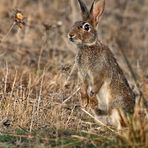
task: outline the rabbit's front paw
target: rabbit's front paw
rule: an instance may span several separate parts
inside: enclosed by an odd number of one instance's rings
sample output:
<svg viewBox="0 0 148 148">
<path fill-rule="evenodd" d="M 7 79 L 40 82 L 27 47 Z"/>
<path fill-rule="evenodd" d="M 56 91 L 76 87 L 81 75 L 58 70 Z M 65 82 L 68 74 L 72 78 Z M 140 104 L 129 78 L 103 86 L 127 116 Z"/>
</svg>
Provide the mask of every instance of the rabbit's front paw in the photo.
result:
<svg viewBox="0 0 148 148">
<path fill-rule="evenodd" d="M 89 104 L 91 108 L 94 108 L 98 106 L 98 101 L 96 97 L 94 96 L 90 97 L 89 98 Z"/>
<path fill-rule="evenodd" d="M 81 107 L 86 108 L 87 107 L 89 103 L 89 99 L 88 95 L 81 94 L 81 95 L 80 101 Z"/>
</svg>

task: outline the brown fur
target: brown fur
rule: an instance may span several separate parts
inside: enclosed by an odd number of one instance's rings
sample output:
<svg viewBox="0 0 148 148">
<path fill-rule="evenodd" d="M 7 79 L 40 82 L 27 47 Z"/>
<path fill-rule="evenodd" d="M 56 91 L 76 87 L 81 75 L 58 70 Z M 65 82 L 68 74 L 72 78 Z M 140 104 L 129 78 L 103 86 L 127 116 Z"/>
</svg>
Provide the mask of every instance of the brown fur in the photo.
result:
<svg viewBox="0 0 148 148">
<path fill-rule="evenodd" d="M 80 5 L 85 5 L 81 0 L 78 0 L 81 8 L 83 7 L 82 11 L 83 21 L 79 21 L 75 23 L 71 30 L 70 29 L 69 36 L 70 40 L 76 44 L 78 48 L 78 50 L 75 61 L 77 65 L 82 83 L 81 92 L 81 105 L 84 107 L 90 106 L 91 108 L 97 115 L 102 114 L 106 114 L 112 117 L 113 124 L 119 128 L 122 126 L 125 126 L 121 112 L 122 109 L 124 113 L 132 113 L 134 108 L 135 98 L 133 93 L 122 71 L 113 55 L 108 47 L 101 43 L 97 38 L 97 32 L 95 29 L 97 23 L 98 17 L 100 17 L 103 12 L 105 3 L 104 0 L 99 1 L 96 5 L 93 3 L 88 17 L 88 12 L 87 8 Z M 90 30 L 88 31 L 84 30 L 85 23 L 89 24 Z M 86 15 L 83 13 L 87 13 Z M 91 87 L 91 91 L 89 91 Z"/>
</svg>

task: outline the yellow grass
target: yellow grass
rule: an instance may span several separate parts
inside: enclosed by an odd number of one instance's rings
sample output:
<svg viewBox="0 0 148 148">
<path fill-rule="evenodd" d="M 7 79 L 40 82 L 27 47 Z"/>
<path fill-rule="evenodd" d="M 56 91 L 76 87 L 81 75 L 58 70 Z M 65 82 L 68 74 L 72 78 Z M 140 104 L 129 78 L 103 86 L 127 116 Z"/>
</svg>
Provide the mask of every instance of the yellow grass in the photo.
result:
<svg viewBox="0 0 148 148">
<path fill-rule="evenodd" d="M 106 147 L 146 147 L 148 144 L 148 119 L 147 108 L 139 101 L 135 108 L 135 112 L 133 118 L 127 119 L 129 123 L 129 127 L 120 131 L 107 126 L 98 124 L 88 112 L 80 109 L 79 98 L 79 93 L 80 85 L 75 70 L 72 76 L 70 72 L 73 68 L 76 49 L 67 41 L 67 33 L 74 21 L 80 19 L 80 14 L 78 6 L 75 0 L 41 0 L 36 1 L 32 0 L 22 0 L 24 1 L 14 0 L 10 1 L 2 0 L 0 2 L 0 93 L 0 147 L 9 147 L 16 146 L 23 147 L 27 146 L 34 147 Z M 147 60 L 148 54 L 148 29 L 147 20 L 148 8 L 146 7 L 147 1 L 138 0 L 126 2 L 127 1 L 119 1 L 111 0 L 106 2 L 106 7 L 105 12 L 98 27 L 99 39 L 110 46 L 119 62 L 135 92 L 138 96 L 138 91 L 133 80 L 131 73 L 123 56 L 124 53 L 134 73 L 134 77 L 145 99 L 143 103 L 148 104 L 148 64 Z M 17 10 L 20 10 L 24 17 L 23 22 L 16 22 L 15 17 Z M 85 1 L 90 4 L 90 0 Z"/>
</svg>

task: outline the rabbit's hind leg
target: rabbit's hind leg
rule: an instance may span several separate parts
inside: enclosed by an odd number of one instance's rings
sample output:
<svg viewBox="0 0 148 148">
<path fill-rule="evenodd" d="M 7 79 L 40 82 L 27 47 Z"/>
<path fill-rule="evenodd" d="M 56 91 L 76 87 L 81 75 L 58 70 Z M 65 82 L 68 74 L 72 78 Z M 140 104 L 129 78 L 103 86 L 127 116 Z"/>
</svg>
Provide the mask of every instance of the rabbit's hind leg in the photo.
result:
<svg viewBox="0 0 148 148">
<path fill-rule="evenodd" d="M 114 126 L 119 130 L 124 127 L 127 127 L 128 123 L 127 124 L 127 119 L 126 118 L 123 110 L 121 109 L 123 108 L 114 108 L 110 110 L 109 113 L 112 121 L 112 125 Z"/>
</svg>

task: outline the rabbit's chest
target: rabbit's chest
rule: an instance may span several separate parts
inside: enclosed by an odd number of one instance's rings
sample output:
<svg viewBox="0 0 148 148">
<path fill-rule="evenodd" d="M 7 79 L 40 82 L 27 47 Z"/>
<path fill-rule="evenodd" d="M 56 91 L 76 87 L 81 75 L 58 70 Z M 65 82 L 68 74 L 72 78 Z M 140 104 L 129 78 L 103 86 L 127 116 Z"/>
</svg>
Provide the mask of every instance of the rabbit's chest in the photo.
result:
<svg viewBox="0 0 148 148">
<path fill-rule="evenodd" d="M 83 58 L 79 56 L 76 60 L 77 65 L 79 70 L 79 75 L 81 79 L 83 79 L 87 77 L 88 77 L 88 71 L 89 67 L 88 64 L 88 60 Z"/>
<path fill-rule="evenodd" d="M 93 68 L 95 64 L 95 58 L 93 57 L 96 57 L 88 53 L 81 53 L 77 55 L 76 58 L 76 62 L 80 71 L 83 73 L 85 73 L 85 74 Z"/>
</svg>

